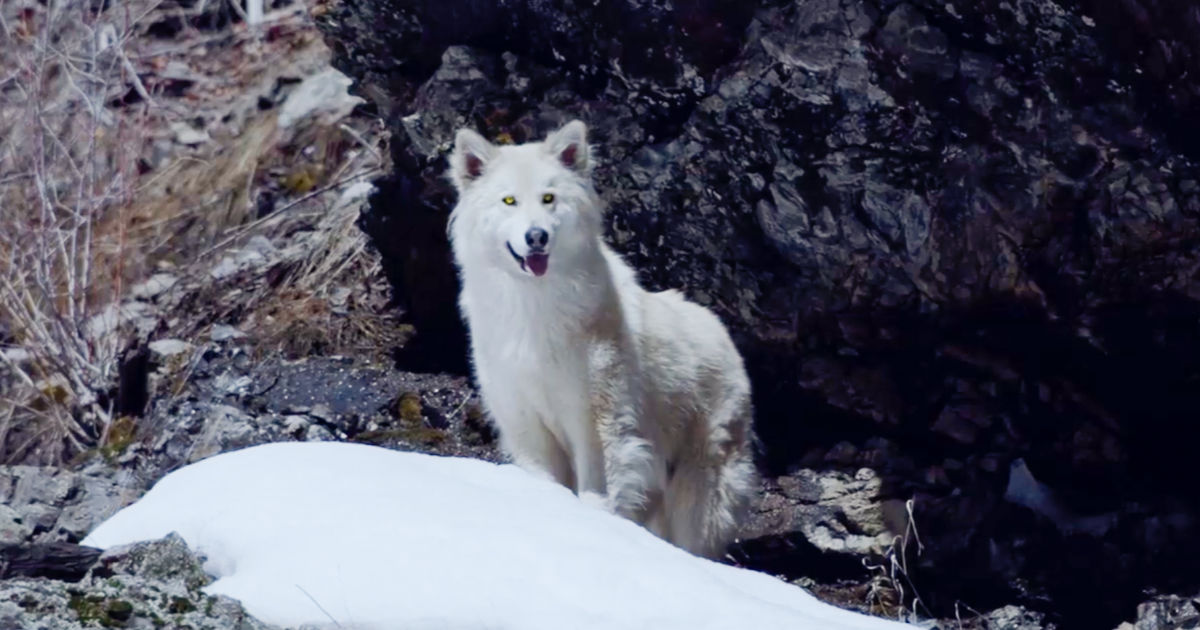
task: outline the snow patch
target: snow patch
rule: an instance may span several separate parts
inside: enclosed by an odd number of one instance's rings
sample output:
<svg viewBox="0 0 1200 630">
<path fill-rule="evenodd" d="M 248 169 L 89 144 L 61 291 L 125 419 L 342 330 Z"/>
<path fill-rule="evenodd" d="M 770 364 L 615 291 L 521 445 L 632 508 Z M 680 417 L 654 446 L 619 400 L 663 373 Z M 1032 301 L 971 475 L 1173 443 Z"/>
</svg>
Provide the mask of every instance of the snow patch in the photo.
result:
<svg viewBox="0 0 1200 630">
<path fill-rule="evenodd" d="M 364 444 L 328 443 L 273 443 L 218 455 L 168 474 L 138 502 L 122 510 L 91 533 L 82 544 L 106 548 L 177 533 L 208 559 L 204 568 L 219 578 L 205 590 L 237 598 L 261 621 L 283 625 L 313 624 L 349 628 L 509 628 L 526 630 L 576 628 L 867 630 L 908 627 L 901 624 L 846 611 L 818 601 L 801 589 L 766 575 L 697 558 L 663 541 L 633 523 L 582 503 L 569 490 L 509 465 L 394 451 Z"/>
</svg>

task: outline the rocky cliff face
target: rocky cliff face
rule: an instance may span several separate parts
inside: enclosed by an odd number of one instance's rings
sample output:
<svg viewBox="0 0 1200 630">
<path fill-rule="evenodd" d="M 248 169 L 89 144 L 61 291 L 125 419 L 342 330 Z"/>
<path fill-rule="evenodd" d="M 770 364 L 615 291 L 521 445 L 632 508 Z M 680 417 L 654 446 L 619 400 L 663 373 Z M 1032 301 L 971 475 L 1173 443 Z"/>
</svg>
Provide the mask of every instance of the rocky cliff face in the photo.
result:
<svg viewBox="0 0 1200 630">
<path fill-rule="evenodd" d="M 911 498 L 926 550 L 913 569 L 926 604 L 947 617 L 958 600 L 980 608 L 1015 600 L 1047 612 L 1064 627 L 1110 627 L 1132 613 L 1146 590 L 1194 589 L 1200 552 L 1197 492 L 1181 465 L 1193 451 L 1200 412 L 1200 94 L 1200 8 L 1181 0 L 985 0 L 971 1 L 812 0 L 793 2 L 440 2 L 377 0 L 335 5 L 321 19 L 336 61 L 391 126 L 394 167 L 363 218 L 418 336 L 401 360 L 412 367 L 465 371 L 465 343 L 454 302 L 456 282 L 443 227 L 454 198 L 442 172 L 454 129 L 467 124 L 493 138 L 518 142 L 537 137 L 573 116 L 586 119 L 599 149 L 598 187 L 609 207 L 609 237 L 652 288 L 680 288 L 728 322 L 752 369 L 767 467 L 776 474 L 793 467 L 872 468 L 883 474 L 881 500 Z"/>
</svg>

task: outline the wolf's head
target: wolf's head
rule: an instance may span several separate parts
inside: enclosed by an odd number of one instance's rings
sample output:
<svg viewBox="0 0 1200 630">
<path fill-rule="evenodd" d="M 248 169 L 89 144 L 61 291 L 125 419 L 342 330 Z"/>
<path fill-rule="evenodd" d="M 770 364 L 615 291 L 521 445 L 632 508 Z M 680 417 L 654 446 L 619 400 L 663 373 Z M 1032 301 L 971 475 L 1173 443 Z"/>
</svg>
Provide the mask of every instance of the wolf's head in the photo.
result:
<svg viewBox="0 0 1200 630">
<path fill-rule="evenodd" d="M 590 157 L 585 124 L 575 119 L 549 135 L 543 142 L 509 146 L 495 146 L 470 129 L 459 129 L 450 159 L 450 176 L 459 194 L 459 201 L 451 216 L 450 232 L 456 258 L 460 265 L 479 264 L 502 265 L 514 274 L 541 278 L 551 267 L 568 269 L 579 256 L 595 252 L 601 232 L 600 208 L 590 178 Z"/>
</svg>

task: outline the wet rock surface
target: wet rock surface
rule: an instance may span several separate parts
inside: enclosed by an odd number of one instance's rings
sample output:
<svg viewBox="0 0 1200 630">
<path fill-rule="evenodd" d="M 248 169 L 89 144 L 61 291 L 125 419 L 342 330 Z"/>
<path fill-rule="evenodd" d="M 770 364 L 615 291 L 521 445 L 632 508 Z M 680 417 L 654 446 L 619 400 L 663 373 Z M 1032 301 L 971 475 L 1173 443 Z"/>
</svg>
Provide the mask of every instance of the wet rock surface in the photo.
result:
<svg viewBox="0 0 1200 630">
<path fill-rule="evenodd" d="M 959 603 L 985 611 L 1016 602 L 1062 628 L 1110 627 L 1134 618 L 1145 589 L 1192 593 L 1200 554 L 1200 507 L 1190 476 L 1180 472 L 1195 444 L 1194 420 L 1200 412 L 1200 152 L 1193 113 L 1200 77 L 1197 56 L 1200 15 L 1190 3 L 1152 0 L 1122 2 L 814 0 L 794 3 L 641 2 L 554 7 L 538 2 L 446 3 L 378 1 L 337 5 L 321 19 L 337 65 L 390 126 L 393 168 L 362 218 L 417 335 L 399 360 L 407 369 L 466 371 L 465 337 L 454 304 L 456 285 L 443 226 L 454 199 L 442 171 L 454 129 L 466 124 L 501 142 L 534 139 L 573 116 L 587 119 L 599 153 L 598 187 L 609 208 L 608 236 L 651 288 L 679 288 L 727 321 L 751 368 L 766 466 L 771 473 L 853 476 L 866 466 L 881 479 L 880 502 L 909 500 L 925 547 L 912 576 L 933 616 L 952 619 Z M 819 540 L 818 531 L 854 533 L 822 545 L 855 545 L 883 534 L 871 528 L 851 532 L 853 508 L 788 495 L 781 479 L 775 520 Z M 1012 464 L 1019 459 L 1035 481 L 1010 494 Z"/>
</svg>

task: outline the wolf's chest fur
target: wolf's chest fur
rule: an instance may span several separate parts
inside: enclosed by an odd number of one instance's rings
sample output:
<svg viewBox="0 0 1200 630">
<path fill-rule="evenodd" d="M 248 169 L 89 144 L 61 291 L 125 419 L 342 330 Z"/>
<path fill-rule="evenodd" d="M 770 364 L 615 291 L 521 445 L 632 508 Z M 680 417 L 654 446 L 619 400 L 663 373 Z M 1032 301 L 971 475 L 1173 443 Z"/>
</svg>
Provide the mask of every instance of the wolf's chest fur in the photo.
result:
<svg viewBox="0 0 1200 630">
<path fill-rule="evenodd" d="M 610 333 L 594 323 L 609 319 L 603 316 L 605 310 L 619 309 L 619 305 L 598 303 L 593 295 L 586 300 L 580 300 L 571 286 L 562 291 L 546 291 L 546 287 L 522 287 L 510 285 L 490 285 L 480 292 L 480 305 L 466 304 L 476 351 L 477 371 L 488 374 L 485 395 L 509 397 L 522 408 L 532 411 L 553 431 L 552 425 L 577 421 L 581 415 L 589 416 L 590 396 L 594 388 L 591 364 L 597 348 Z"/>
</svg>

